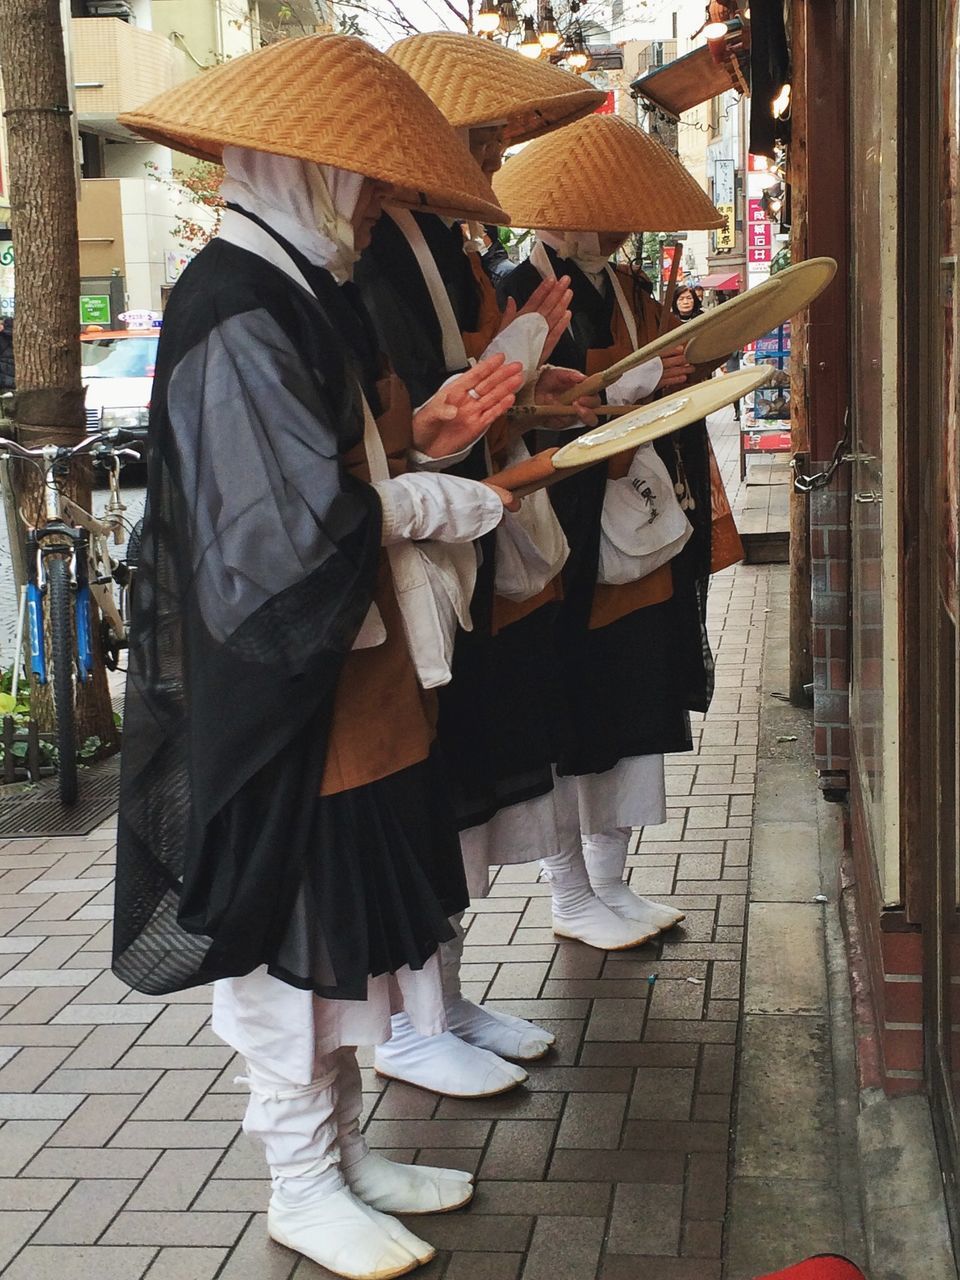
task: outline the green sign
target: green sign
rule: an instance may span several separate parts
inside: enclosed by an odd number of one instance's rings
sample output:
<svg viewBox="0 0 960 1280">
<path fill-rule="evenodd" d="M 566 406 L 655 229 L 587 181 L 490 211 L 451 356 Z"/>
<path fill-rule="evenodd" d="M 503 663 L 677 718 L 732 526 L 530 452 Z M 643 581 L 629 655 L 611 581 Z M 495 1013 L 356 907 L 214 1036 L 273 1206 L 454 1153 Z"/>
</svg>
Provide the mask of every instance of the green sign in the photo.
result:
<svg viewBox="0 0 960 1280">
<path fill-rule="evenodd" d="M 80 324 L 110 324 L 111 318 L 110 299 L 109 295 L 80 295 Z"/>
</svg>

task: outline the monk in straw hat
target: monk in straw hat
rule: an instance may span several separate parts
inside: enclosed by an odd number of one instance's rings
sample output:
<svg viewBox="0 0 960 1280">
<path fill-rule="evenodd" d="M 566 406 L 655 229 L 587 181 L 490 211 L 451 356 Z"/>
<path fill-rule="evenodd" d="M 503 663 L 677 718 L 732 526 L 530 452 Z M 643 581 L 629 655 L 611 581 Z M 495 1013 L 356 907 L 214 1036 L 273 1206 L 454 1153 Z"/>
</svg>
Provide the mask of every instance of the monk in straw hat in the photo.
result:
<svg viewBox="0 0 960 1280">
<path fill-rule="evenodd" d="M 421 1033 L 439 1033 L 445 1024 L 437 946 L 452 937 L 448 918 L 467 903 L 455 824 L 434 760 L 435 695 L 421 686 L 445 655 L 422 630 L 453 591 L 468 601 L 476 564 L 471 542 L 499 525 L 508 496 L 481 482 L 419 470 L 470 445 L 513 401 L 522 371 L 499 354 L 450 381 L 413 413 L 401 383 L 385 366 L 350 274 L 389 190 L 411 187 L 424 202 L 482 217 L 504 217 L 466 148 L 420 89 L 387 57 L 349 36 L 312 36 L 284 41 L 205 73 L 122 118 L 141 135 L 226 166 L 222 231 L 183 272 L 166 310 L 152 401 L 149 485 L 127 695 L 120 804 L 114 970 L 139 991 L 162 994 L 214 979 L 214 1030 L 245 1058 L 250 1097 L 243 1128 L 263 1140 L 273 1181 L 267 1224 L 271 1237 L 340 1275 L 359 1278 L 397 1276 L 433 1258 L 435 1251 L 388 1214 L 440 1212 L 466 1204 L 473 1190 L 467 1173 L 394 1163 L 368 1150 L 360 1131 L 361 1087 L 355 1047 L 387 1038 L 391 1013 L 402 1006 Z M 398 596 L 393 575 L 423 568 L 429 552 L 431 571 Z M 444 585 L 432 606 L 419 590 L 438 575 Z"/>
<path fill-rule="evenodd" d="M 558 809 L 551 766 L 559 742 L 566 738 L 559 663 L 551 656 L 553 623 L 566 544 L 545 495 L 541 494 L 483 544 L 481 577 L 474 603 L 474 631 L 457 637 L 454 680 L 441 696 L 439 740 L 452 776 L 470 888 L 474 896 L 488 892 L 490 863 L 503 861 L 504 852 L 528 859 L 550 851 L 579 834 L 575 808 Z M 481 264 L 482 228 L 389 207 L 360 263 L 358 278 L 387 349 L 416 399 L 485 351 L 500 349 L 524 362 L 526 389 L 539 402 L 548 402 L 584 377 L 579 370 L 541 368 L 569 320 L 567 280 L 545 281 L 519 309 L 510 304 L 502 314 Z M 414 77 L 466 138 L 477 163 L 489 177 L 499 168 L 506 146 L 548 133 L 596 108 L 604 95 L 588 84 L 552 66 L 534 64 L 495 44 L 446 32 L 409 37 L 392 47 L 389 55 Z M 446 1035 L 425 1040 L 400 1014 L 390 1043 L 377 1048 L 374 1064 L 380 1073 L 457 1097 L 499 1093 L 527 1079 L 522 1064 L 544 1055 L 555 1037 L 544 1029 L 464 999 L 459 982 L 463 932 L 456 917 L 457 941 L 442 948 L 448 1028 Z M 526 451 L 498 425 L 465 463 L 469 474 L 486 475 Z M 650 933 L 597 904 L 607 930 L 622 947 L 642 943 Z"/>
<path fill-rule="evenodd" d="M 576 783 L 584 857 L 593 894 L 619 916 L 660 933 L 684 919 L 681 910 L 635 895 L 623 881 L 630 829 L 665 822 L 664 753 L 691 749 L 689 710 L 706 711 L 712 688 L 712 664 L 704 627 L 705 582 L 711 566 L 711 494 L 707 436 L 702 422 L 567 480 L 549 490 L 572 551 L 564 571 L 565 596 L 558 630 L 575 741 L 558 756 L 558 771 Z M 532 255 L 504 279 L 503 294 L 520 306 L 545 278 L 570 277 L 572 323 L 557 345 L 555 359 L 591 374 L 603 371 L 661 332 L 661 311 L 641 273 L 609 263 L 633 229 L 714 228 L 722 220 L 697 184 L 659 142 L 615 116 L 591 116 L 531 145 L 507 163 L 494 184 L 515 225 L 538 228 Z M 659 391 L 679 388 L 693 372 L 679 349 L 630 371 L 606 389 L 608 402 L 633 404 Z M 571 889 L 570 851 L 542 863 L 552 886 L 554 932 L 582 938 L 592 903 Z"/>
</svg>

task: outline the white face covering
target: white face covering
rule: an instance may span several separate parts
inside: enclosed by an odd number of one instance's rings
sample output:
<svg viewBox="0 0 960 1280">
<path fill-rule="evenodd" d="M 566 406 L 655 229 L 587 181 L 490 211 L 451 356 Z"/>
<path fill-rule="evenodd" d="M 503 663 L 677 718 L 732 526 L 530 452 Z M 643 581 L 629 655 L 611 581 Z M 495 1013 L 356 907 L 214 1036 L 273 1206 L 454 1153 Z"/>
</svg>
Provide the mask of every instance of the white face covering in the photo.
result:
<svg viewBox="0 0 960 1280">
<path fill-rule="evenodd" d="M 553 248 L 562 259 L 573 261 L 593 282 L 597 282 L 608 262 L 610 256 L 601 252 L 598 234 L 594 232 L 559 232 L 539 230 L 535 233 L 539 240 Z"/>
<path fill-rule="evenodd" d="M 354 246 L 354 230 L 352 222 L 364 179 L 363 175 L 294 158 L 230 146 L 223 150 L 223 163 L 227 174 L 220 189 L 224 199 L 254 214 L 303 253 L 310 261 L 328 269 L 340 283 L 350 278 L 354 264 L 359 256 Z"/>
</svg>

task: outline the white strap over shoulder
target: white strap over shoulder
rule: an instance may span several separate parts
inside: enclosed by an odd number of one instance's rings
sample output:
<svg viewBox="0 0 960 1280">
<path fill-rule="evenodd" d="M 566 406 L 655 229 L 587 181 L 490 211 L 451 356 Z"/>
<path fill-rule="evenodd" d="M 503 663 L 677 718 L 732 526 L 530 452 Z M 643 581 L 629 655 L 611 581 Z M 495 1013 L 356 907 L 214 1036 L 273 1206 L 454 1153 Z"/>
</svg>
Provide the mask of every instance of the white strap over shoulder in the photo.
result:
<svg viewBox="0 0 960 1280">
<path fill-rule="evenodd" d="M 639 348 L 638 333 L 634 314 L 628 305 L 618 276 L 614 268 L 608 264 L 606 270 L 609 279 L 613 290 L 614 296 L 621 312 L 634 351 Z"/>
<path fill-rule="evenodd" d="M 441 330 L 444 361 L 448 373 L 460 372 L 468 367 L 470 363 L 449 297 L 437 264 L 415 219 L 409 210 L 391 206 L 384 211 L 396 224 L 406 239 L 416 259 L 429 294 Z"/>
</svg>

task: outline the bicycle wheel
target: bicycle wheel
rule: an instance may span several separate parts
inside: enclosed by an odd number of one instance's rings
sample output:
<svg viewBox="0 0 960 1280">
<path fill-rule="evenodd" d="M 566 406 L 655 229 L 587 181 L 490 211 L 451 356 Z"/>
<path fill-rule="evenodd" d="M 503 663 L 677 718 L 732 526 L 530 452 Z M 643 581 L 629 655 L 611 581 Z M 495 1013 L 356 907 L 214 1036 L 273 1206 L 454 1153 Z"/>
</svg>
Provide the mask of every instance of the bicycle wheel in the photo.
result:
<svg viewBox="0 0 960 1280">
<path fill-rule="evenodd" d="M 61 802 L 66 806 L 76 802 L 78 792 L 73 623 L 73 596 L 68 561 L 58 556 L 49 556 L 46 561 L 47 587 L 50 633 L 50 656 L 58 754 L 58 790 Z"/>
</svg>

